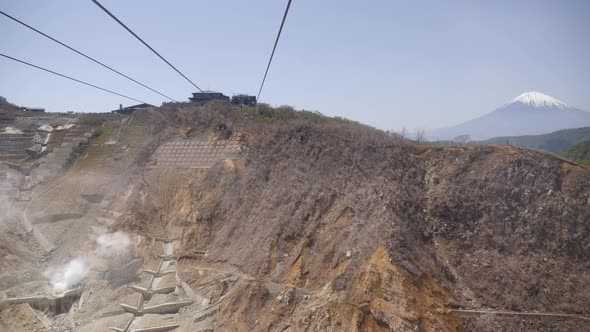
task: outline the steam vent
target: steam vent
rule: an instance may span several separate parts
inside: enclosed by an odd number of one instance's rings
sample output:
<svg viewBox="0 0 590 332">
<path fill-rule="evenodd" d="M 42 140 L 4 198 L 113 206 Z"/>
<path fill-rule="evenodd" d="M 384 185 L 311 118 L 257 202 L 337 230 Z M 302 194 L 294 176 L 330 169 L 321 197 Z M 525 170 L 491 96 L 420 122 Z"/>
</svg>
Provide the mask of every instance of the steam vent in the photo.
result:
<svg viewBox="0 0 590 332">
<path fill-rule="evenodd" d="M 235 105 L 219 100 L 195 103 L 167 103 L 158 108 L 146 104 L 120 112 L 100 114 L 58 114 L 12 108 L 0 109 L 0 331 L 117 331 L 121 332 L 204 331 L 590 331 L 590 169 L 553 154 L 506 145 L 458 144 L 451 146 L 421 142 L 342 119 L 285 107 Z"/>
</svg>

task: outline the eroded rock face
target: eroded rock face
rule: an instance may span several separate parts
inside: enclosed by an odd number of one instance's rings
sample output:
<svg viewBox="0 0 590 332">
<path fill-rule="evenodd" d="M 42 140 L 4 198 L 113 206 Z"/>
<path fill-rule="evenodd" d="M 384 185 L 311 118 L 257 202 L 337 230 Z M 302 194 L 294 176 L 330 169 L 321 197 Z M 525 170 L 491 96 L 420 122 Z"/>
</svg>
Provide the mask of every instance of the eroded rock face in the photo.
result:
<svg viewBox="0 0 590 332">
<path fill-rule="evenodd" d="M 35 225 L 60 234 L 49 235 L 76 240 L 57 244 L 53 259 L 84 244 L 83 220 L 94 230 L 124 231 L 135 238 L 134 250 L 144 262 L 143 268 L 157 271 L 160 258 L 177 260 L 166 280 L 156 286 L 171 292 L 154 296 L 149 306 L 182 302 L 187 295 L 194 303 L 173 314 L 149 316 L 144 326 L 179 324 L 178 331 L 220 330 L 235 331 L 409 331 L 588 330 L 590 325 L 578 315 L 590 315 L 589 256 L 590 171 L 548 155 L 504 146 L 452 147 L 418 146 L 360 126 L 325 124 L 249 124 L 241 116 L 232 118 L 230 111 L 205 109 L 157 110 L 134 114 L 133 121 L 121 121 L 120 141 L 126 145 L 113 147 L 101 136 L 87 158 L 77 158 L 67 180 L 50 195 L 36 197 L 28 208 L 30 217 L 74 213 L 95 216 L 97 207 L 105 210 L 95 219 L 58 220 Z M 229 139 L 228 132 L 243 134 L 244 152 L 229 159 L 219 155 L 202 169 L 185 169 L 183 163 L 153 167 L 154 154 L 161 145 L 187 135 L 192 141 L 215 134 L 216 140 Z M 79 309 L 69 314 L 81 330 L 104 330 L 109 326 L 126 326 L 130 317 L 116 314 L 120 303 L 137 306 L 137 293 L 94 281 L 87 283 Z M 3 262 L 8 274 L 33 269 L 5 252 Z M 109 170 L 118 181 L 82 181 L 90 169 L 97 174 Z M 174 239 L 174 257 L 163 247 L 153 245 L 160 237 Z M 0 326 L 11 326 L 16 311 L 0 311 Z M 110 205 L 103 205 L 93 193 L 109 194 Z M 149 283 L 145 276 L 136 281 L 142 288 Z M 5 287 L 22 282 L 14 278 L 6 280 Z M 217 123 L 228 123 L 225 131 L 220 133 Z"/>
<path fill-rule="evenodd" d="M 590 211 L 584 203 L 589 188 L 580 184 L 590 183 L 589 170 L 565 164 L 558 160 L 540 154 L 526 153 L 520 150 L 503 151 L 498 148 L 486 147 L 463 150 L 452 160 L 443 152 L 430 151 L 425 157 L 436 157 L 430 167 L 437 170 L 445 179 L 439 187 L 428 187 L 427 202 L 427 221 L 424 228 L 426 234 L 439 243 L 441 252 L 445 252 L 450 266 L 460 274 L 475 294 L 474 302 L 482 306 L 520 310 L 548 310 L 574 312 L 587 312 L 588 293 L 580 292 L 590 280 L 587 274 L 590 249 L 587 241 L 590 233 Z"/>
<path fill-rule="evenodd" d="M 590 314 L 590 292 L 588 256 L 590 210 L 588 206 L 590 171 L 543 154 L 499 146 L 456 148 L 417 147 L 383 142 L 355 133 L 325 128 L 308 127 L 277 130 L 259 136 L 249 135 L 250 151 L 245 160 L 221 162 L 206 170 L 179 171 L 153 170 L 147 176 L 155 180 L 150 185 L 158 188 L 134 202 L 136 209 L 145 201 L 147 210 L 153 209 L 152 201 L 163 202 L 167 214 L 164 229 L 182 229 L 180 270 L 190 271 L 193 267 L 207 262 L 231 266 L 243 273 L 220 307 L 217 324 L 223 329 L 282 330 L 395 330 L 516 329 L 524 324 L 522 318 L 511 317 L 495 320 L 448 312 L 454 308 L 492 308 L 506 310 Z M 556 326 L 548 317 L 531 325 L 540 328 Z M 567 322 L 562 326 L 590 326 L 584 321 Z M 207 251 L 206 258 L 192 253 Z"/>
</svg>

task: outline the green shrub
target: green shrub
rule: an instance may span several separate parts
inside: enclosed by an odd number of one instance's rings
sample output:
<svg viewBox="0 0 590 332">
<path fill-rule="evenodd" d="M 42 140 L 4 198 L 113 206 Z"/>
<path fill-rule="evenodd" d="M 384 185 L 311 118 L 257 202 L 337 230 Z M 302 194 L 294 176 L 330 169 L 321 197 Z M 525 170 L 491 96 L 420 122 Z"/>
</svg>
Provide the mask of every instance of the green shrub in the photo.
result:
<svg viewBox="0 0 590 332">
<path fill-rule="evenodd" d="M 560 155 L 584 165 L 590 165 L 590 139 L 577 144 L 573 145 L 566 149 L 560 152 Z"/>
</svg>

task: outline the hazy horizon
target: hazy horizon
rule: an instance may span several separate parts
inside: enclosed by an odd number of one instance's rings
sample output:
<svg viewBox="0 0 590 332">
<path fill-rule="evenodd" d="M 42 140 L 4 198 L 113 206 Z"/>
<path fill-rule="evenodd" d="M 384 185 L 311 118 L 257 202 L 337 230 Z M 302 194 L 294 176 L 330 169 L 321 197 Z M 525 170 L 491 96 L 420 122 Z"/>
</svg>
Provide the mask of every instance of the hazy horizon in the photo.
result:
<svg viewBox="0 0 590 332">
<path fill-rule="evenodd" d="M 586 41 L 590 27 L 590 3 L 583 1 L 498 1 L 491 3 L 419 1 L 410 3 L 375 1 L 369 5 L 337 1 L 307 2 L 294 1 L 260 101 L 275 105 L 288 104 L 300 109 L 316 110 L 331 116 L 339 115 L 383 129 L 439 128 L 467 121 L 494 110 L 526 91 L 540 91 L 582 110 L 590 111 L 590 61 L 590 44 Z M 220 91 L 230 96 L 234 93 L 256 94 L 286 2 L 268 1 L 176 1 L 172 2 L 103 0 L 103 4 L 204 89 Z M 196 90 L 89 1 L 62 0 L 49 2 L 25 0 L 16 2 L 1 1 L 0 9 L 15 17 L 180 101 L 185 101 Z M 44 107 L 53 112 L 105 112 L 133 102 L 37 70 L 2 58 L 0 62 L 0 94 L 16 104 Z M 158 105 L 165 101 L 162 97 L 122 78 L 1 16 L 0 27 L 5 35 L 0 52 Z"/>
</svg>

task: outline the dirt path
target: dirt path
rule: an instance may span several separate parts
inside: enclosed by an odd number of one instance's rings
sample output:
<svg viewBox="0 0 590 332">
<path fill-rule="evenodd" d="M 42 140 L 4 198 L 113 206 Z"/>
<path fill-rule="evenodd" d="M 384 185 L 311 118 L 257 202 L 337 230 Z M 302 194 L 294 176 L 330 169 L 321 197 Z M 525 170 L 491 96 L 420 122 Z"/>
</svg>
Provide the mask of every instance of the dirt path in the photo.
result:
<svg viewBox="0 0 590 332">
<path fill-rule="evenodd" d="M 272 285 L 282 288 L 289 288 L 294 289 L 303 293 L 307 295 L 313 295 L 319 292 L 315 291 L 293 285 L 294 284 L 273 281 L 265 278 L 259 278 L 242 272 L 236 268 L 232 266 L 231 268 L 226 269 L 218 267 L 209 267 L 194 265 L 193 268 L 195 270 L 210 271 L 225 274 L 245 280 L 252 281 L 260 282 L 265 284 Z"/>
<path fill-rule="evenodd" d="M 488 310 L 466 309 L 446 309 L 446 313 L 453 313 L 476 314 L 487 314 L 504 315 L 527 316 L 534 316 L 555 317 L 559 317 L 575 319 L 586 320 L 590 321 L 590 317 L 572 314 L 559 313 L 547 312 L 522 312 L 518 311 L 498 310 Z"/>
</svg>

